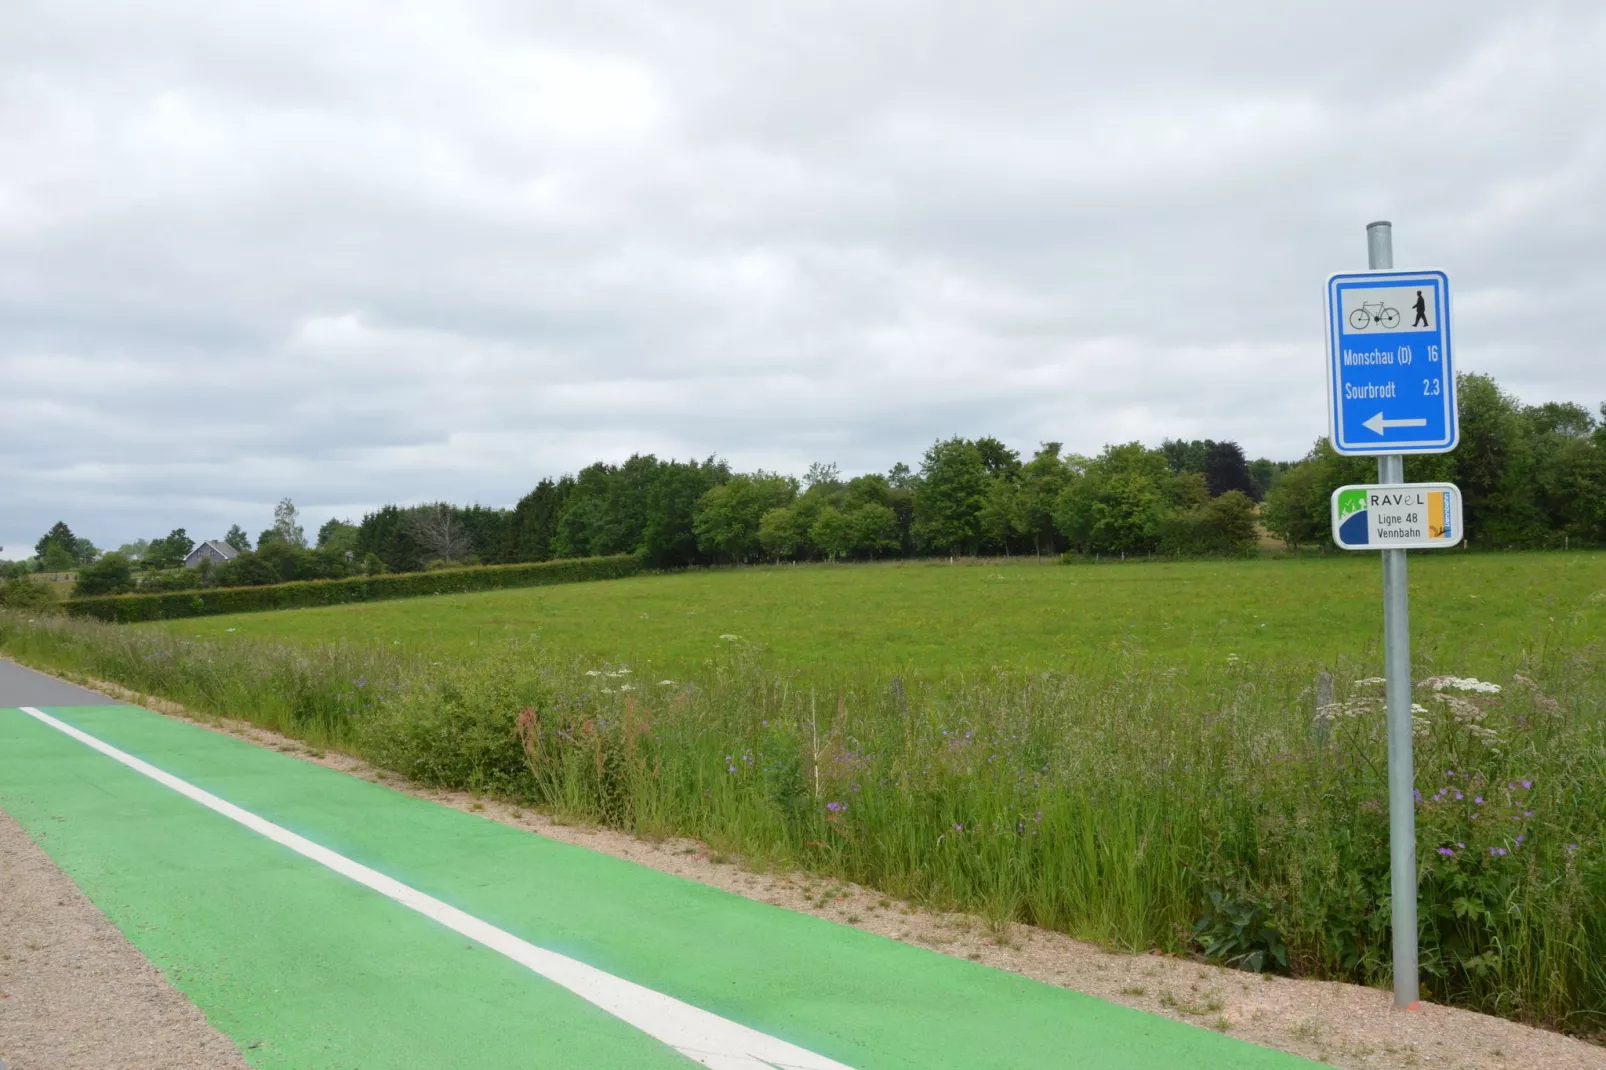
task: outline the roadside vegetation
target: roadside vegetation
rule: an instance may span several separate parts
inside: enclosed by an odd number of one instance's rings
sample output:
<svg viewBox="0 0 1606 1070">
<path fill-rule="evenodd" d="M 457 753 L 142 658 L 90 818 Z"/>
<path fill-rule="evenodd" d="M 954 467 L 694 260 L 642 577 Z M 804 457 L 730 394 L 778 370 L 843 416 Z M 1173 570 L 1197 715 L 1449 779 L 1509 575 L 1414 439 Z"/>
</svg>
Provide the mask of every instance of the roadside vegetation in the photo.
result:
<svg viewBox="0 0 1606 1070">
<path fill-rule="evenodd" d="M 628 554 L 608 558 L 573 559 L 532 564 L 434 570 L 418 573 L 378 574 L 334 580 L 304 581 L 261 586 L 195 588 L 196 590 L 73 598 L 60 605 L 69 615 L 122 623 L 355 603 L 457 593 L 522 588 L 617 578 L 638 573 L 639 561 Z"/>
<path fill-rule="evenodd" d="M 874 644 L 853 636 L 862 657 L 801 658 L 711 621 L 697 621 L 695 649 L 627 660 L 504 628 L 464 641 L 447 652 L 415 637 L 297 643 L 231 631 L 220 620 L 124 629 L 45 613 L 0 612 L 0 653 L 162 696 L 204 714 L 247 719 L 319 746 L 345 749 L 425 783 L 498 795 L 645 836 L 692 835 L 753 865 L 795 866 L 933 904 L 1015 919 L 1126 949 L 1197 953 L 1245 968 L 1383 984 L 1389 973 L 1386 782 L 1379 658 L 1361 634 L 1333 654 L 1301 658 L 1280 646 L 1259 650 L 1213 636 L 1202 616 L 1183 647 L 1124 642 L 1099 590 L 1083 591 L 1081 613 L 1113 641 L 1087 643 L 1073 657 L 1033 657 L 1038 639 L 970 651 L 965 662 L 880 661 Z M 1463 561 L 1493 568 L 1527 560 L 1579 565 L 1551 588 L 1543 616 L 1501 622 L 1499 639 L 1457 644 L 1453 631 L 1418 659 L 1417 783 L 1424 978 L 1430 998 L 1586 1034 L 1606 1029 L 1606 605 L 1599 555 L 1467 555 Z M 1221 614 L 1260 607 L 1249 586 L 1231 586 L 1210 570 L 1277 572 L 1282 564 L 1021 568 L 1034 576 L 1079 575 L 1114 598 L 1128 577 L 1197 568 L 1216 592 L 1195 611 Z M 961 586 L 989 569 L 926 567 L 946 578 L 965 617 L 938 624 L 943 629 L 989 626 Z M 881 576 L 883 569 L 794 569 L 700 575 Z M 1492 623 L 1524 601 L 1546 596 L 1515 589 L 1478 614 Z M 698 575 L 584 585 L 589 598 Z M 290 621 L 330 612 L 360 616 L 396 605 L 238 619 Z M 1324 668 L 1334 676 L 1332 705 L 1316 708 L 1315 678 Z M 1139 597 L 1164 604 L 1157 590 L 1179 591 L 1180 572 Z M 1376 565 L 1364 571 L 1365 600 L 1376 611 Z M 1418 587 L 1416 604 L 1431 622 L 1437 603 Z M 999 598 L 988 612 L 1007 621 L 1014 598 Z M 215 623 L 223 630 L 199 639 L 181 629 Z M 1227 632 L 1271 631 L 1234 618 Z M 623 603 L 609 603 L 601 618 L 623 618 Z"/>
</svg>

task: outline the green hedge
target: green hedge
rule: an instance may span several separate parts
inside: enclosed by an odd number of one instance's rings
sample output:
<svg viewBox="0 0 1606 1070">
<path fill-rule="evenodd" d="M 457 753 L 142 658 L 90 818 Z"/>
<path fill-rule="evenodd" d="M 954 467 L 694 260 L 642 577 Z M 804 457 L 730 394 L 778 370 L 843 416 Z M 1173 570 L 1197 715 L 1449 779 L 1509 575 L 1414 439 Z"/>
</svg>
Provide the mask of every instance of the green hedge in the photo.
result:
<svg viewBox="0 0 1606 1070">
<path fill-rule="evenodd" d="M 138 594 L 71 599 L 61 603 L 69 615 L 120 623 L 330 605 L 421 596 L 535 586 L 627 577 L 640 571 L 640 562 L 632 554 L 534 563 L 354 577 L 348 579 L 303 581 L 266 586 L 214 588 L 142 595 Z"/>
</svg>

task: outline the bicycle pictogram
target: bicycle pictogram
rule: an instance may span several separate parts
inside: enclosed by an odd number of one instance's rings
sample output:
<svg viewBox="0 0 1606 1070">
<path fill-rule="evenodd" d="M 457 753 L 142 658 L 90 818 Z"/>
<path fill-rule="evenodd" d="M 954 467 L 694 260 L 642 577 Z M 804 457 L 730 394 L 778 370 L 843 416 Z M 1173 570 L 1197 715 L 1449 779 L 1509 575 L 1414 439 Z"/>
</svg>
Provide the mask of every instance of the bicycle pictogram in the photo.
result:
<svg viewBox="0 0 1606 1070">
<path fill-rule="evenodd" d="M 1400 314 L 1398 310 L 1387 306 L 1381 301 L 1375 302 L 1363 302 L 1361 306 L 1352 311 L 1348 319 L 1349 325 L 1356 331 L 1364 330 L 1375 324 L 1380 324 L 1386 330 L 1391 330 L 1397 327 L 1400 321 Z"/>
</svg>

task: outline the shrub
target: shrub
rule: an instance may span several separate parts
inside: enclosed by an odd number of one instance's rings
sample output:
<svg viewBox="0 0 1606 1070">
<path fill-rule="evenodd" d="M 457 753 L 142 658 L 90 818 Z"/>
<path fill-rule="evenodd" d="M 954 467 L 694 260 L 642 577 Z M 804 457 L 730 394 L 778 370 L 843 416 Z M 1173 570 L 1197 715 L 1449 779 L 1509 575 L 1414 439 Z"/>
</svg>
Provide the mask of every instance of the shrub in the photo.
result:
<svg viewBox="0 0 1606 1070">
<path fill-rule="evenodd" d="M 1190 509 L 1173 511 L 1161 524 L 1160 545 L 1163 552 L 1193 556 L 1251 556 L 1255 552 L 1258 541 L 1255 504 L 1247 495 L 1235 490 L 1208 500 Z"/>
<path fill-rule="evenodd" d="M 145 573 L 140 579 L 136 593 L 145 594 L 194 590 L 204 585 L 200 570 L 181 566 L 177 568 Z M 84 591 L 81 580 L 75 591 L 76 596 L 88 596 L 99 592 Z M 130 593 L 126 590 L 105 593 Z"/>
<path fill-rule="evenodd" d="M 57 605 L 56 599 L 45 584 L 24 576 L 17 576 L 0 584 L 0 607 L 16 610 L 26 610 L 55 609 Z"/>
<path fill-rule="evenodd" d="M 533 782 L 526 765 L 517 729 L 520 712 L 547 704 L 546 689 L 530 671 L 528 659 L 512 646 L 500 650 L 483 663 L 450 662 L 429 678 L 411 681 L 391 700 L 381 704 L 358 728 L 359 745 L 374 762 L 426 784 L 531 799 Z"/>
<path fill-rule="evenodd" d="M 72 599 L 62 604 L 70 615 L 120 623 L 339 604 L 430 595 L 512 588 L 625 577 L 640 571 L 637 559 L 629 554 L 612 557 L 576 559 L 540 563 L 353 577 L 347 579 L 302 581 L 265 586 L 218 588 L 160 594 L 144 594 Z"/>
<path fill-rule="evenodd" d="M 106 554 L 97 561 L 82 568 L 79 573 L 74 588 L 74 597 L 124 594 L 134 589 L 134 582 L 131 563 L 125 555 L 114 551 Z"/>
</svg>

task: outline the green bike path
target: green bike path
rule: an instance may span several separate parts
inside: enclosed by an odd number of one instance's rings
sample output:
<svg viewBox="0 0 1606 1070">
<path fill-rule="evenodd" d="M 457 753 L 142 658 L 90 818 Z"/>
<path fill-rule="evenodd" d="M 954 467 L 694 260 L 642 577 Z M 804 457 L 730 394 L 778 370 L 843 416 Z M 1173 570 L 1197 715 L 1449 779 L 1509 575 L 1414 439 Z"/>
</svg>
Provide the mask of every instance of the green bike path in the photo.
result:
<svg viewBox="0 0 1606 1070">
<path fill-rule="evenodd" d="M 62 721 L 248 811 L 537 945 L 855 1068 L 931 1067 L 1280 1068 L 1312 1065 L 1295 1057 L 741 897 L 494 823 L 131 706 L 44 707 Z M 200 805 L 16 709 L 0 709 L 0 802 L 102 911 L 256 1066 L 273 1068 L 506 1067 L 691 1067 L 691 1060 L 549 979 Z"/>
</svg>

